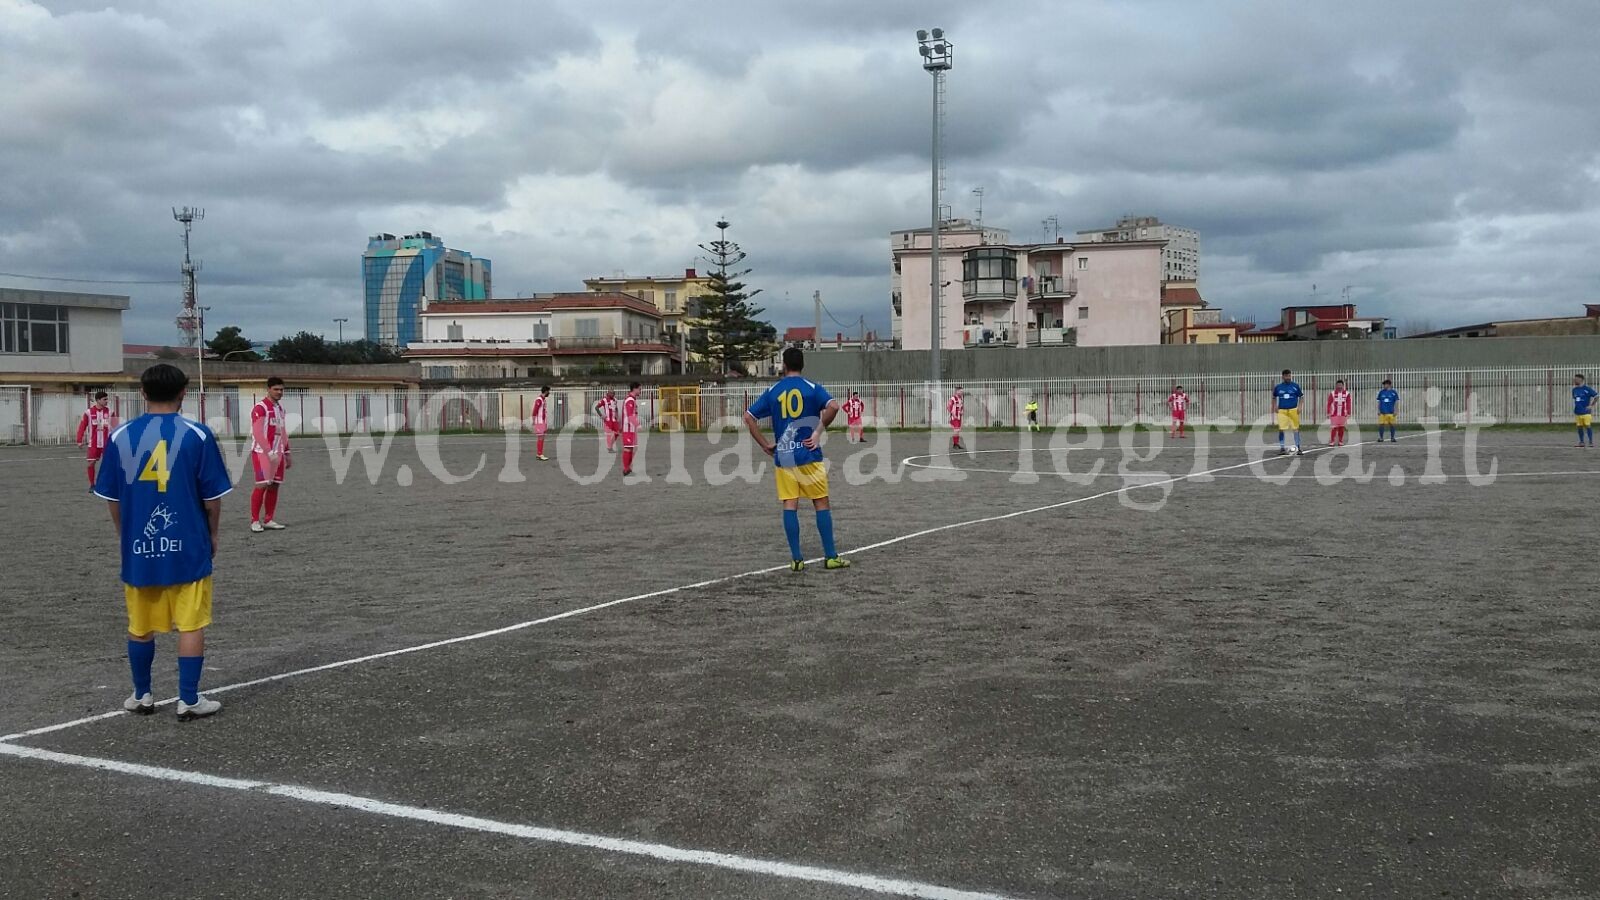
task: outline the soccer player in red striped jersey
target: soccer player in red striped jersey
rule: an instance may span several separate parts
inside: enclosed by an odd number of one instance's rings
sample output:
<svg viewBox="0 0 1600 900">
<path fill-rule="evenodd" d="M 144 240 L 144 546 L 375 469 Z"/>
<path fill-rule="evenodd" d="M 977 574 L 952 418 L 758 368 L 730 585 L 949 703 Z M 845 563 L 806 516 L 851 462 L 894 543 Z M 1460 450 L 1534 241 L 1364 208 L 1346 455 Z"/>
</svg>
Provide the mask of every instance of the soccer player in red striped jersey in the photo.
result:
<svg viewBox="0 0 1600 900">
<path fill-rule="evenodd" d="M 862 420 L 864 411 L 864 403 L 860 398 L 858 392 L 852 391 L 849 397 L 842 407 L 847 419 L 847 442 L 852 443 L 864 441 L 864 428 Z"/>
<path fill-rule="evenodd" d="M 291 463 L 286 416 L 281 401 L 284 391 L 284 379 L 274 376 L 267 380 L 267 395 L 252 409 L 252 460 L 255 484 L 250 501 L 251 531 L 257 533 L 267 530 L 282 530 L 286 527 L 275 520 L 279 490 Z"/>
<path fill-rule="evenodd" d="M 953 394 L 947 404 L 950 426 L 953 432 L 952 439 L 952 449 L 964 449 L 961 442 L 960 433 L 964 411 L 964 401 L 963 390 L 961 386 L 957 386 Z"/>
<path fill-rule="evenodd" d="M 532 408 L 531 419 L 533 430 L 536 435 L 536 459 L 543 461 L 548 459 L 544 452 L 545 437 L 548 425 L 548 400 L 551 389 L 548 385 L 541 386 L 540 395 L 534 399 Z"/>
<path fill-rule="evenodd" d="M 1347 436 L 1347 422 L 1352 413 L 1353 403 L 1352 397 L 1343 380 L 1339 380 L 1326 399 L 1326 412 L 1330 425 L 1330 443 L 1334 446 L 1344 446 Z"/>
<path fill-rule="evenodd" d="M 619 407 L 615 395 L 615 391 L 608 389 L 602 399 L 595 404 L 595 411 L 602 421 L 606 450 L 614 453 L 614 446 L 621 432 L 619 414 Z"/>
<path fill-rule="evenodd" d="M 90 490 L 94 488 L 97 464 L 102 457 L 107 446 L 111 432 L 117 427 L 118 418 L 109 408 L 109 397 L 106 391 L 98 391 L 92 403 L 85 411 L 78 426 L 76 440 L 78 446 L 87 450 L 87 472 Z"/>
<path fill-rule="evenodd" d="M 1186 422 L 1186 415 L 1189 399 L 1182 385 L 1177 385 L 1167 399 L 1167 404 L 1171 413 L 1172 423 L 1169 429 L 1169 437 L 1186 438 L 1185 428 Z"/>
<path fill-rule="evenodd" d="M 622 405 L 621 435 L 622 439 L 622 475 L 627 476 L 632 474 L 632 467 L 637 445 L 637 439 L 640 426 L 638 411 L 638 396 L 641 385 L 637 382 L 632 382 Z"/>
</svg>

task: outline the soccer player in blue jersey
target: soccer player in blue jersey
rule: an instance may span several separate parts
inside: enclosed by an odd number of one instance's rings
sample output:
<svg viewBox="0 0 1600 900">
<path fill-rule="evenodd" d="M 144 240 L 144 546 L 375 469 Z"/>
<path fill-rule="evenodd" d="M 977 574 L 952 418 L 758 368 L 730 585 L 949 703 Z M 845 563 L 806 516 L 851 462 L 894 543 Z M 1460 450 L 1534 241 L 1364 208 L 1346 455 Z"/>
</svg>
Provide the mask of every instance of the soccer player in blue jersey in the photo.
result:
<svg viewBox="0 0 1600 900">
<path fill-rule="evenodd" d="M 783 523 L 791 555 L 791 571 L 804 570 L 798 514 L 799 499 L 803 496 L 811 500 L 816 512 L 816 524 L 824 550 L 825 569 L 848 568 L 849 561 L 839 556 L 835 547 L 827 474 L 820 446 L 821 436 L 839 412 L 840 404 L 822 387 L 801 376 L 804 362 L 802 350 L 792 347 L 783 352 L 784 377 L 760 396 L 743 415 L 747 428 L 762 450 L 774 458 L 778 497 L 783 505 Z M 771 418 L 776 439 L 769 442 L 759 421 Z"/>
<path fill-rule="evenodd" d="M 1282 373 L 1282 381 L 1273 388 L 1276 411 L 1276 422 L 1278 430 L 1279 455 L 1284 455 L 1289 452 L 1285 444 L 1285 433 L 1293 431 L 1295 454 L 1303 454 L 1300 437 L 1300 410 L 1303 394 L 1301 387 L 1293 381 L 1291 370 L 1285 369 Z"/>
<path fill-rule="evenodd" d="M 1595 410 L 1595 402 L 1598 392 L 1586 383 L 1585 375 L 1575 374 L 1573 380 L 1574 386 L 1572 390 L 1575 420 L 1578 434 L 1578 447 L 1584 448 L 1586 434 L 1588 448 L 1594 448 L 1593 418 Z"/>
<path fill-rule="evenodd" d="M 222 705 L 198 693 L 204 657 L 204 629 L 211 623 L 212 571 L 221 513 L 221 498 L 233 488 L 214 434 L 206 426 L 179 415 L 188 379 L 177 367 L 160 363 L 144 371 L 140 382 L 149 412 L 113 431 L 93 492 L 107 501 L 121 547 L 121 575 L 129 624 L 127 650 L 134 690 L 123 706 L 127 711 L 144 714 L 154 712 L 151 678 L 156 632 L 178 631 L 179 718 L 185 720 L 214 714 Z"/>
<path fill-rule="evenodd" d="M 1391 438 L 1390 442 L 1397 442 L 1396 430 L 1397 414 L 1399 395 L 1393 388 L 1391 380 L 1385 378 L 1381 385 L 1381 389 L 1377 396 L 1378 414 L 1378 442 L 1383 442 L 1384 430 L 1386 426 Z"/>
</svg>

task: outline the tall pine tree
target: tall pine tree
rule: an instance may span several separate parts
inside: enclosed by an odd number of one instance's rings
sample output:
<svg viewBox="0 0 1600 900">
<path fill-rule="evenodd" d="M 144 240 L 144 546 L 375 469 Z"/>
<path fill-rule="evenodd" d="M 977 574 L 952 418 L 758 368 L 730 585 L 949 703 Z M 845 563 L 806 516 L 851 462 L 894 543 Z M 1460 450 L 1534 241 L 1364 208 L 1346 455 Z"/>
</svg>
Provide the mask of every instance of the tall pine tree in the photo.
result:
<svg viewBox="0 0 1600 900">
<path fill-rule="evenodd" d="M 738 267 L 747 257 L 739 245 L 727 239 L 728 220 L 716 222 L 719 239 L 698 246 L 707 253 L 713 268 L 708 274 L 710 294 L 700 296 L 698 316 L 688 344 L 691 351 L 715 365 L 717 373 L 748 374 L 747 362 L 769 357 L 776 346 L 776 329 L 769 323 L 760 319 L 765 310 L 750 303 L 751 299 L 760 293 L 760 289 L 748 292 L 742 280 L 752 269 Z"/>
</svg>

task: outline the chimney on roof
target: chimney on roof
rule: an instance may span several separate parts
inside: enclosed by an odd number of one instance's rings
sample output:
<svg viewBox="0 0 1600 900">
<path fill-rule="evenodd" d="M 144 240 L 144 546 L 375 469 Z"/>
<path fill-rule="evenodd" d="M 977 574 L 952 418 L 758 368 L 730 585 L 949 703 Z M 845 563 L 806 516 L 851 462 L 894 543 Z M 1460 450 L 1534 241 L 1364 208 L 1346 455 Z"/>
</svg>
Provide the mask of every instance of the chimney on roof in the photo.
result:
<svg viewBox="0 0 1600 900">
<path fill-rule="evenodd" d="M 1056 240 L 1056 244 L 1065 244 L 1065 238 L 1058 236 Z"/>
<path fill-rule="evenodd" d="M 697 277 L 696 270 L 695 268 L 685 268 L 685 279 L 693 279 Z"/>
</svg>

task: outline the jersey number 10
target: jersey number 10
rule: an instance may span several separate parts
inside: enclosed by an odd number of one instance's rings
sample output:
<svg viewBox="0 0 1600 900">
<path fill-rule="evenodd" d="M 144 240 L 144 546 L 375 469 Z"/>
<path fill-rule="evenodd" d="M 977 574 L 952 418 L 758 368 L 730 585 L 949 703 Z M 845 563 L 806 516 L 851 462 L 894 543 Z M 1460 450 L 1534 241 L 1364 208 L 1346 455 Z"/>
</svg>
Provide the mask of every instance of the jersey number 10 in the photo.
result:
<svg viewBox="0 0 1600 900">
<path fill-rule="evenodd" d="M 803 398 L 801 393 L 797 388 L 780 394 L 778 399 L 781 410 L 786 418 L 791 419 L 799 418 L 803 412 Z"/>
</svg>

